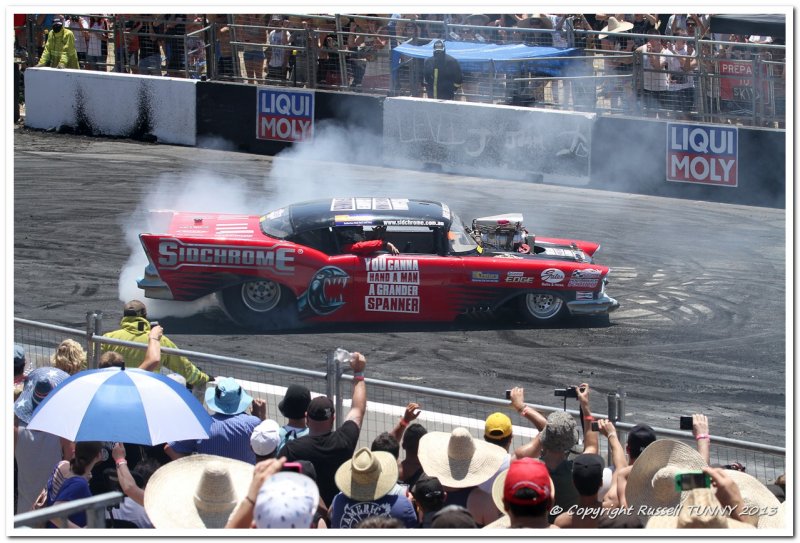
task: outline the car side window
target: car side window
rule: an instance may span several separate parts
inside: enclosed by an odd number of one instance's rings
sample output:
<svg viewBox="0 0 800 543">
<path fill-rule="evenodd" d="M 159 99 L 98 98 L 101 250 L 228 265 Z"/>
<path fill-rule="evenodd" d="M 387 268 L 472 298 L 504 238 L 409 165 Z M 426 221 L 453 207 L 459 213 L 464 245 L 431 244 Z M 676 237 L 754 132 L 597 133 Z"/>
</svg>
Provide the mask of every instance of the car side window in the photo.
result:
<svg viewBox="0 0 800 543">
<path fill-rule="evenodd" d="M 298 244 L 313 248 L 329 255 L 338 254 L 337 247 L 335 243 L 330 229 L 327 227 L 307 231 L 290 236 L 288 240 Z"/>
</svg>

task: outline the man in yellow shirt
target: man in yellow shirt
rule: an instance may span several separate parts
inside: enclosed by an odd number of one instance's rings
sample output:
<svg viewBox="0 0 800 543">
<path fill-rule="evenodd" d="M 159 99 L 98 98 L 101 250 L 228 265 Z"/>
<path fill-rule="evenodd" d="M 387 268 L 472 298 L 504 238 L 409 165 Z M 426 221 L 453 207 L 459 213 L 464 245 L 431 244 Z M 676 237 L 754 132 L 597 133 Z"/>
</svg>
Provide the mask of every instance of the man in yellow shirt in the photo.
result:
<svg viewBox="0 0 800 543">
<path fill-rule="evenodd" d="M 37 67 L 43 67 L 80 69 L 75 43 L 75 38 L 73 32 L 63 26 L 63 16 L 58 15 L 53 18 L 52 27 L 48 34 L 45 46 Z"/>
<path fill-rule="evenodd" d="M 147 318 L 146 307 L 141 301 L 133 300 L 125 304 L 120 329 L 104 334 L 104 337 L 133 342 L 147 344 L 151 325 Z M 173 372 L 183 376 L 186 380 L 187 385 L 204 390 L 206 384 L 209 380 L 209 376 L 200 370 L 184 356 L 161 353 L 161 363 Z M 138 368 L 145 358 L 145 350 L 125 346 L 104 344 L 101 350 L 119 352 L 124 358 L 126 367 Z M 160 341 L 161 347 L 172 348 L 178 348 L 170 339 L 162 335 Z M 160 372 L 160 367 L 156 366 L 153 371 Z"/>
</svg>

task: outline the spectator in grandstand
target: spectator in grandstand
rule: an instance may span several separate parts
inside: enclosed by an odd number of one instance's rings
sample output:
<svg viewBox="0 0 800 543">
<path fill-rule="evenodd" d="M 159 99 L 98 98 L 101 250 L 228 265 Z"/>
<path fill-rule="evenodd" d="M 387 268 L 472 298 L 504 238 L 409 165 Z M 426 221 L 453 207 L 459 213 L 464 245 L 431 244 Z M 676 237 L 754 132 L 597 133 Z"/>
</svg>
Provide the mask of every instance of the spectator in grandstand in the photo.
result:
<svg viewBox="0 0 800 543">
<path fill-rule="evenodd" d="M 86 353 L 82 346 L 77 341 L 70 339 L 66 339 L 60 343 L 55 352 L 51 357 L 51 365 L 64 371 L 70 375 L 72 375 L 87 368 Z"/>
<path fill-rule="evenodd" d="M 208 439 L 177 441 L 167 443 L 164 447 L 165 452 L 173 460 L 195 453 L 217 455 L 256 464 L 256 457 L 250 444 L 250 439 L 254 430 L 265 417 L 265 403 L 261 400 L 254 400 L 234 378 L 226 377 L 217 380 L 215 386 L 206 390 L 205 401 L 208 409 L 212 411 L 212 423 Z M 245 412 L 253 404 L 253 415 Z"/>
<path fill-rule="evenodd" d="M 126 459 L 126 447 L 121 443 L 115 443 L 111 454 L 116 466 L 116 481 L 125 497 L 118 507 L 107 508 L 106 519 L 110 521 L 111 527 L 116 528 L 132 527 L 139 528 L 154 528 L 144 508 L 144 497 L 147 485 L 152 475 L 161 465 L 158 460 L 149 458 L 138 461 L 132 470 Z"/>
<path fill-rule="evenodd" d="M 496 501 L 501 502 L 508 517 L 506 526 L 500 523 L 495 527 L 551 529 L 557 529 L 558 526 L 549 522 L 548 517 L 558 492 L 554 487 L 549 475 L 547 466 L 541 461 L 530 458 L 521 458 L 511 462 L 510 467 L 495 482 L 493 491 Z"/>
<path fill-rule="evenodd" d="M 294 16 L 289 18 L 289 26 L 290 30 L 289 45 L 293 48 L 287 52 L 288 60 L 288 70 L 287 77 L 291 82 L 293 86 L 305 86 L 308 81 L 309 71 L 309 63 L 313 54 L 309 49 L 309 42 L 312 38 L 311 21 L 307 16 L 303 18 Z M 311 75 L 315 75 L 312 70 Z"/>
<path fill-rule="evenodd" d="M 404 459 L 400 462 L 399 471 L 399 480 L 410 487 L 425 473 L 419 461 L 418 454 L 419 440 L 428 432 L 423 425 L 415 423 L 408 426 L 402 437 L 401 446 L 405 453 Z"/>
<path fill-rule="evenodd" d="M 186 32 L 186 24 L 188 20 L 186 14 L 172 14 L 164 16 L 163 32 L 167 37 L 164 38 L 164 50 L 166 58 L 166 64 L 167 76 L 174 77 L 184 77 L 186 68 L 186 52 L 184 43 Z"/>
<path fill-rule="evenodd" d="M 423 436 L 419 444 L 419 459 L 424 471 L 427 475 L 437 477 L 447 492 L 445 505 L 458 505 L 469 508 L 470 500 L 478 499 L 472 495 L 483 492 L 477 486 L 495 475 L 508 453 L 497 445 L 485 441 L 474 439 L 465 428 L 457 427 L 451 433 L 441 432 L 430 432 Z"/>
<path fill-rule="evenodd" d="M 679 68 L 676 72 L 670 74 L 670 81 L 669 92 L 672 97 L 669 102 L 679 119 L 690 119 L 695 108 L 695 81 L 698 63 L 694 42 L 689 40 L 670 41 L 668 45 L 677 61 Z M 678 28 L 675 32 L 675 37 L 686 37 L 686 30 Z"/>
<path fill-rule="evenodd" d="M 659 21 L 655 14 L 638 14 L 634 14 L 633 18 L 632 27 L 630 31 L 633 34 L 649 34 L 654 30 L 659 30 Z M 647 39 L 642 37 L 643 38 L 634 38 L 635 47 L 641 47 L 647 43 Z"/>
<path fill-rule="evenodd" d="M 88 480 L 91 476 L 93 466 L 102 459 L 103 442 L 92 441 L 90 442 L 76 442 L 75 447 L 75 455 L 70 461 L 64 460 L 57 464 L 47 484 L 48 492 L 46 506 L 50 506 L 91 497 Z M 47 524 L 47 528 L 81 528 L 87 525 L 87 515 L 85 510 L 71 514 L 66 522 L 61 518 L 56 517 L 49 520 Z"/>
<path fill-rule="evenodd" d="M 433 47 L 433 56 L 425 60 L 424 65 L 424 76 L 426 84 L 427 97 L 434 99 L 454 100 L 456 91 L 460 88 L 463 82 L 462 72 L 458 61 L 454 58 L 446 53 L 444 42 L 441 40 L 435 40 Z"/>
<path fill-rule="evenodd" d="M 388 41 L 385 36 L 386 30 L 374 18 L 354 18 L 350 25 L 350 32 L 347 38 L 348 49 L 353 52 L 349 57 L 348 62 L 352 72 L 352 80 L 350 84 L 350 89 L 358 89 L 362 87 L 364 78 L 367 74 L 371 78 L 377 74 L 372 73 L 380 50 L 384 48 Z M 371 84 L 367 86 L 372 88 Z"/>
<path fill-rule="evenodd" d="M 395 459 L 395 460 L 399 462 L 399 457 L 400 445 L 396 438 L 390 432 L 381 432 L 373 441 L 369 449 L 374 452 L 378 451 L 390 453 Z"/>
<path fill-rule="evenodd" d="M 646 44 L 636 49 L 635 53 L 640 56 L 643 70 L 642 94 L 644 109 L 649 112 L 653 112 L 655 117 L 663 116 L 662 110 L 674 110 L 674 106 L 669 103 L 670 94 L 669 90 L 671 74 L 681 72 L 680 63 L 673 55 L 670 49 L 664 47 L 658 30 L 653 29 L 648 31 L 649 37 Z"/>
<path fill-rule="evenodd" d="M 459 505 L 447 505 L 432 515 L 433 519 L 431 523 L 430 527 L 436 529 L 470 529 L 479 527 L 475 520 L 467 509 Z"/>
<path fill-rule="evenodd" d="M 471 493 L 466 506 L 478 524 L 484 526 L 493 522 L 502 516 L 502 512 L 496 507 L 492 498 L 492 488 L 494 481 L 498 475 L 509 467 L 513 454 L 505 454 L 502 464 L 495 474 L 486 481 L 477 486 L 479 491 Z M 510 418 L 503 413 L 497 412 L 490 415 L 485 421 L 484 437 L 485 441 L 496 445 L 508 452 L 513 440 L 512 424 Z"/>
<path fill-rule="evenodd" d="M 430 528 L 433 521 L 434 514 L 443 508 L 446 500 L 446 492 L 438 478 L 429 476 L 422 474 L 413 486 L 409 487 L 410 491 L 419 521 L 418 528 Z"/>
<path fill-rule="evenodd" d="M 231 42 L 231 29 L 227 22 L 228 16 L 224 14 L 217 14 L 215 17 L 217 67 L 216 65 L 217 74 L 220 79 L 227 80 L 233 79 L 234 74 L 234 60 Z"/>
<path fill-rule="evenodd" d="M 268 33 L 268 51 L 269 57 L 267 63 L 267 78 L 281 82 L 286 81 L 290 52 L 286 48 L 289 44 L 290 34 L 287 29 L 288 19 L 280 15 L 272 15 L 269 23 L 272 28 Z"/>
<path fill-rule="evenodd" d="M 604 463 L 602 457 L 597 454 L 589 454 L 585 453 L 577 456 L 573 461 L 572 472 L 573 485 L 578 493 L 578 510 L 569 509 L 562 514 L 556 517 L 554 524 L 560 528 L 578 528 L 593 529 L 598 527 L 600 517 L 596 513 L 600 505 L 599 493 L 603 483 Z M 575 511 L 588 511 L 588 514 L 575 514 Z"/>
<path fill-rule="evenodd" d="M 391 433 L 397 441 L 401 441 L 404 433 L 410 423 L 416 420 L 421 412 L 419 408 L 419 404 L 415 402 L 409 402 L 406 407 L 403 415 L 399 418 L 398 422 L 393 429 Z"/>
<path fill-rule="evenodd" d="M 617 468 L 614 473 L 612 480 L 611 486 L 605 496 L 603 504 L 605 508 L 627 507 L 626 494 L 627 481 L 634 464 L 647 447 L 657 440 L 655 433 L 651 427 L 645 424 L 637 424 L 628 432 L 627 437 L 626 450 L 628 457 L 627 467 L 621 468 Z"/>
<path fill-rule="evenodd" d="M 278 409 L 288 420 L 287 424 L 283 425 L 280 430 L 280 441 L 278 447 L 279 451 L 287 441 L 302 437 L 309 433 L 309 429 L 306 423 L 306 411 L 311 400 L 310 391 L 305 386 L 297 384 L 290 384 L 285 393 L 284 398 L 278 403 Z"/>
<path fill-rule="evenodd" d="M 26 359 L 25 355 L 25 351 L 22 345 L 18 344 L 14 344 L 13 356 L 14 368 L 13 383 L 14 397 L 14 401 L 16 401 L 24 386 L 25 380 Z"/>
<path fill-rule="evenodd" d="M 517 27 L 521 29 L 527 29 L 521 32 L 522 43 L 529 46 L 540 46 L 553 47 L 553 34 L 549 32 L 540 32 L 543 30 L 553 30 L 553 24 L 550 18 L 544 14 L 534 14 L 518 22 Z"/>
<path fill-rule="evenodd" d="M 250 438 L 250 445 L 256 457 L 256 463 L 270 458 L 274 458 L 280 444 L 280 428 L 277 422 L 271 419 L 265 419 L 254 428 Z"/>
<path fill-rule="evenodd" d="M 64 18 L 60 15 L 55 15 L 52 20 L 52 29 L 48 32 L 46 42 L 40 59 L 37 66 L 42 67 L 79 69 L 80 67 L 77 53 L 75 45 L 75 37 L 72 31 L 64 27 Z"/>
<path fill-rule="evenodd" d="M 621 14 L 616 17 L 608 17 L 608 23 L 602 30 L 605 34 L 598 35 L 603 51 L 610 51 L 614 53 L 604 53 L 608 56 L 605 61 L 605 74 L 616 76 L 612 79 L 605 79 L 603 95 L 609 99 L 612 108 L 630 108 L 632 89 L 632 82 L 629 76 L 633 70 L 633 53 L 635 46 L 634 40 L 624 35 L 633 27 L 632 23 L 623 20 Z"/>
<path fill-rule="evenodd" d="M 92 16 L 89 19 L 89 30 L 87 40 L 87 68 L 91 70 L 100 71 L 106 71 L 106 67 L 100 65 L 105 63 L 105 55 L 103 55 L 103 42 L 107 42 L 107 25 L 104 18 Z"/>
<path fill-rule="evenodd" d="M 395 518 L 403 522 L 406 528 L 415 528 L 418 523 L 416 512 L 406 495 L 405 487 L 397 485 L 397 460 L 391 453 L 383 451 L 372 451 L 366 448 L 361 448 L 355 452 L 351 460 L 344 462 L 335 473 L 335 481 L 340 492 L 334 497 L 330 507 L 331 528 L 354 528 L 365 519 L 375 516 L 385 516 Z"/>
<path fill-rule="evenodd" d="M 317 79 L 318 85 L 337 85 L 340 81 L 338 59 L 336 53 L 338 49 L 336 35 L 334 31 L 321 30 L 317 32 L 318 42 L 318 56 Z"/>
<path fill-rule="evenodd" d="M 233 17 L 235 28 L 236 41 L 246 43 L 243 47 L 243 56 L 245 68 L 245 80 L 253 84 L 262 83 L 264 75 L 265 54 L 264 49 L 267 36 L 264 16 L 255 14 L 235 14 Z"/>
<path fill-rule="evenodd" d="M 144 75 L 149 75 L 162 76 L 162 68 L 161 43 L 164 32 L 163 23 L 158 23 L 157 16 L 149 15 L 142 15 L 138 27 L 135 29 L 138 35 L 139 43 L 139 54 L 138 73 Z"/>
<path fill-rule="evenodd" d="M 21 393 L 14 403 L 14 456 L 18 471 L 18 502 L 17 513 L 23 513 L 32 510 L 39 494 L 53 472 L 53 468 L 61 459 L 70 459 L 73 454 L 73 444 L 68 440 L 49 433 L 27 429 L 27 425 L 30 421 L 34 410 L 53 390 L 70 376 L 59 368 L 43 367 L 32 370 L 28 375 Z"/>
<path fill-rule="evenodd" d="M 147 308 L 140 300 L 131 300 L 124 305 L 120 329 L 104 334 L 104 337 L 139 343 L 149 343 L 151 339 L 151 323 L 147 320 Z M 186 378 L 187 385 L 203 390 L 210 377 L 199 369 L 184 356 L 167 354 L 160 357 L 162 365 Z M 103 344 L 102 351 L 115 351 L 121 354 L 125 360 L 126 367 L 137 367 L 144 362 L 145 351 L 131 347 L 116 345 Z M 173 348 L 178 348 L 167 336 L 161 335 L 160 343 L 162 347 Z M 161 368 L 157 364 L 151 371 L 157 371 Z"/>
<path fill-rule="evenodd" d="M 335 471 L 345 462 L 351 459 L 356 448 L 367 405 L 367 395 L 364 374 L 366 359 L 362 354 L 355 352 L 351 357 L 350 366 L 354 374 L 351 407 L 344 422 L 338 430 L 333 430 L 335 412 L 333 403 L 330 398 L 324 396 L 316 397 L 310 402 L 306 414 L 309 431 L 308 435 L 289 441 L 279 450 L 278 457 L 286 457 L 287 461 L 308 460 L 314 465 L 317 476 L 317 482 L 323 502 L 328 506 L 338 491 L 335 482 Z"/>
<path fill-rule="evenodd" d="M 66 15 L 64 24 L 65 28 L 71 30 L 75 38 L 75 47 L 79 63 L 84 66 L 86 65 L 88 45 L 88 22 L 84 17 L 76 15 Z"/>
</svg>

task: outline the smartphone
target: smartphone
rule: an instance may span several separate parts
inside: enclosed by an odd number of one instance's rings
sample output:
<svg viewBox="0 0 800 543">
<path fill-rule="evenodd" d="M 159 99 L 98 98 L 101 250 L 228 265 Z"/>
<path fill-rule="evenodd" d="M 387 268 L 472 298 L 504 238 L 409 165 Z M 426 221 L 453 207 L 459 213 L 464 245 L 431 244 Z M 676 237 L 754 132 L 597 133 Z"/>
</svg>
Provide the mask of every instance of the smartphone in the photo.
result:
<svg viewBox="0 0 800 543">
<path fill-rule="evenodd" d="M 151 329 L 157 326 L 159 326 L 159 322 L 157 321 L 151 321 L 150 324 Z"/>
<path fill-rule="evenodd" d="M 702 472 L 697 471 L 695 472 L 688 472 L 680 473 L 675 475 L 675 488 L 678 492 L 691 490 L 698 488 L 711 488 L 711 476 Z"/>
<path fill-rule="evenodd" d="M 140 321 L 140 322 L 137 323 L 138 331 L 143 332 L 145 328 L 145 323 Z"/>
<path fill-rule="evenodd" d="M 599 431 L 599 425 L 597 421 L 593 421 L 591 424 L 591 430 L 594 431 Z"/>
<path fill-rule="evenodd" d="M 506 390 L 505 393 L 505 398 L 507 399 L 511 399 L 511 390 Z"/>
<path fill-rule="evenodd" d="M 283 466 L 282 471 L 291 471 L 303 474 L 302 464 L 298 462 L 286 462 Z"/>
<path fill-rule="evenodd" d="M 680 419 L 680 429 L 683 430 L 692 430 L 693 426 L 693 417 L 691 416 L 681 416 Z"/>
</svg>

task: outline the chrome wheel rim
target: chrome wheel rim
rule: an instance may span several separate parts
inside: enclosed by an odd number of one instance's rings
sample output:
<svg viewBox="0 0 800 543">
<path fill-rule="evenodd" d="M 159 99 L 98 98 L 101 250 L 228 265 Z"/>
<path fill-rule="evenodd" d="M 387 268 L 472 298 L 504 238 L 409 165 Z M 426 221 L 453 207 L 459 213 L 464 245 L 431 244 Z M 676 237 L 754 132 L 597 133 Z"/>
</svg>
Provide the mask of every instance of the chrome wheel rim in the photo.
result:
<svg viewBox="0 0 800 543">
<path fill-rule="evenodd" d="M 552 294 L 535 293 L 526 295 L 526 306 L 531 315 L 538 319 L 544 320 L 549 319 L 557 315 L 563 306 L 563 301 L 559 296 Z"/>
<path fill-rule="evenodd" d="M 281 290 L 279 285 L 272 281 L 262 280 L 264 281 L 254 281 L 248 282 L 242 285 L 242 299 L 244 304 L 252 311 L 261 313 L 270 311 L 278 305 L 281 297 Z"/>
</svg>

